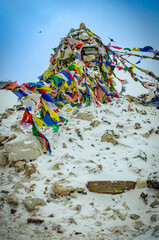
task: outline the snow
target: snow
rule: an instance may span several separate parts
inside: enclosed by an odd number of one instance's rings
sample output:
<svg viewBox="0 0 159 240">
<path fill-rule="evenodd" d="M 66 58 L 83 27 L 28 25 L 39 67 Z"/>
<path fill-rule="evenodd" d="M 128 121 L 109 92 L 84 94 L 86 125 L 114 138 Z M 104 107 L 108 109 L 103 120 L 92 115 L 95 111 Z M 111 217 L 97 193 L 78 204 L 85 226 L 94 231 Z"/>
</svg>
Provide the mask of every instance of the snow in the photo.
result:
<svg viewBox="0 0 159 240">
<path fill-rule="evenodd" d="M 157 214 L 158 208 L 151 208 L 150 205 L 155 199 L 157 193 L 155 190 L 146 188 L 127 191 L 124 193 L 116 195 L 102 194 L 89 192 L 86 187 L 87 181 L 112 180 L 135 181 L 139 178 L 145 181 L 150 173 L 159 169 L 159 150 L 158 152 L 159 135 L 155 133 L 159 124 L 159 112 L 155 107 L 139 105 L 134 102 L 129 103 L 124 96 L 119 99 L 115 99 L 110 103 L 98 107 L 92 106 L 79 108 L 79 112 L 91 113 L 95 120 L 101 121 L 99 125 L 95 127 L 90 126 L 90 121 L 81 120 L 76 118 L 73 114 L 74 109 L 67 105 L 61 110 L 65 118 L 69 119 L 67 126 L 61 126 L 58 133 L 53 134 L 52 129 L 44 129 L 43 133 L 48 139 L 50 143 L 52 151 L 51 155 L 44 154 L 34 161 L 29 164 L 35 164 L 37 172 L 28 177 L 24 172 L 17 173 L 13 167 L 9 167 L 1 168 L 1 181 L 0 192 L 7 189 L 10 193 L 14 192 L 13 186 L 18 182 L 22 182 L 25 187 L 19 190 L 16 194 L 20 202 L 17 211 L 14 215 L 10 214 L 10 209 L 9 204 L 5 203 L 3 208 L 1 205 L 1 230 L 2 239 L 22 239 L 73 239 L 110 239 L 115 240 L 130 239 L 134 240 L 149 239 L 155 239 L 154 227 L 158 225 L 158 221 L 151 223 L 150 218 L 153 214 Z M 50 202 L 46 201 L 50 198 L 50 193 L 56 181 L 61 181 L 62 186 L 70 186 L 84 188 L 87 195 L 77 193 L 77 198 L 65 196 L 54 199 Z M 30 213 L 24 208 L 22 200 L 29 196 L 42 198 L 47 202 L 47 205 L 39 208 L 37 212 Z M 13 133 L 9 127 L 18 122 L 23 115 L 23 111 L 16 111 L 6 119 L 2 120 L 0 130 L 2 134 L 9 135 Z M 101 142 L 101 137 L 107 130 L 113 130 L 115 135 L 119 135 L 117 146 L 107 142 Z M 134 229 L 135 221 L 129 217 L 131 213 L 140 215 L 140 219 L 144 224 L 140 230 Z M 33 218 L 37 218 L 45 220 L 43 224 L 39 225 L 27 224 L 27 218 L 31 216 Z M 56 224 L 60 224 L 64 233 L 58 233 L 51 228 Z M 141 192 L 148 194 L 148 204 L 146 205 L 140 197 Z M 19 132 L 18 139 L 24 139 L 24 134 L 31 131 L 30 127 L 29 129 L 24 129 L 24 133 Z M 123 221 L 119 218 L 117 211 L 127 216 Z M 59 170 L 52 169 L 56 163 L 64 163 L 59 166 Z M 80 139 L 75 130 L 78 128 L 84 140 Z M 144 137 L 144 134 L 149 132 L 154 129 L 148 138 Z M 140 123 L 141 128 L 134 129 L 135 123 Z M 81 206 L 81 211 L 74 210 L 79 203 Z M 70 218 L 74 219 L 75 223 L 70 223 Z M 123 125 L 123 128 L 118 128 L 117 124 Z M 67 148 L 63 148 L 63 143 L 67 144 Z M 143 160 L 141 156 L 146 156 L 147 160 Z M 124 206 L 124 201 L 128 206 L 128 210 Z M 54 213 L 54 217 L 47 217 Z M 75 232 L 82 233 L 76 236 Z M 68 139 L 73 138 L 72 142 Z M 141 114 L 145 111 L 145 115 Z M 46 179 L 50 179 L 49 183 Z M 68 109 L 72 111 L 65 111 Z"/>
<path fill-rule="evenodd" d="M 14 94 L 10 91 L 4 90 L 0 90 L 0 104 L 1 102 L 0 107 L 0 113 L 3 113 L 4 112 L 6 108 L 11 108 L 18 103 L 18 99 L 15 94 Z"/>
</svg>

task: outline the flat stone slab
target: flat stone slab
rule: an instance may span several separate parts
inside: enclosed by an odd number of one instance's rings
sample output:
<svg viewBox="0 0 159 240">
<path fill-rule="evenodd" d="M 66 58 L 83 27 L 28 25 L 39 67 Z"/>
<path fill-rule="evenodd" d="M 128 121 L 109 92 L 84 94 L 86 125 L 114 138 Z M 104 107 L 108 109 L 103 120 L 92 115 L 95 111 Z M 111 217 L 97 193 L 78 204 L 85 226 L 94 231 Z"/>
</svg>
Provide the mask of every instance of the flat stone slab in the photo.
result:
<svg viewBox="0 0 159 240">
<path fill-rule="evenodd" d="M 89 181 L 86 186 L 89 190 L 89 191 L 98 193 L 111 194 L 118 194 L 122 193 L 126 190 L 134 189 L 136 184 L 136 182 L 130 181 Z"/>
</svg>

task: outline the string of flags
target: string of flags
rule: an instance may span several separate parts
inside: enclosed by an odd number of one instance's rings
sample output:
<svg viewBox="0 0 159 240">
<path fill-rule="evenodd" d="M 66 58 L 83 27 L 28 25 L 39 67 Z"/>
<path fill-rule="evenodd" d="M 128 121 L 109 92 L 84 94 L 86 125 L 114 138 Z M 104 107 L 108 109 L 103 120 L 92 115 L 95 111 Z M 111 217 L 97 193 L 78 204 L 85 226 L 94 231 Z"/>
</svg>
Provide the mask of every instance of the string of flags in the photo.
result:
<svg viewBox="0 0 159 240">
<path fill-rule="evenodd" d="M 104 45 L 99 36 L 96 35 L 87 28 L 82 22 L 79 29 L 71 29 L 67 36 L 61 40 L 58 47 L 53 49 L 55 54 L 51 54 L 50 64 L 47 70 L 39 77 L 39 81 L 26 83 L 19 85 L 15 82 L 0 82 L 0 89 L 4 89 L 11 90 L 22 102 L 25 108 L 24 114 L 20 124 L 26 126 L 31 125 L 33 134 L 41 137 L 45 140 L 48 151 L 51 153 L 51 147 L 48 140 L 42 133 L 43 128 L 52 128 L 53 132 L 57 132 L 62 124 L 67 124 L 68 120 L 64 118 L 60 110 L 64 105 L 69 104 L 73 107 L 79 107 L 85 103 L 87 107 L 92 103 L 99 106 L 103 103 L 111 102 L 113 98 L 119 98 L 120 94 L 116 92 L 114 78 L 118 79 L 122 84 L 122 92 L 125 91 L 126 80 L 119 79 L 115 73 L 115 69 L 120 70 L 128 71 L 134 80 L 138 81 L 152 93 L 150 86 L 156 86 L 156 82 L 143 81 L 143 78 L 138 76 L 134 71 L 136 67 L 141 71 L 149 75 L 158 81 L 159 78 L 153 73 L 136 66 L 140 63 L 143 58 L 149 58 L 149 57 L 128 53 L 122 53 L 113 51 L 112 48 L 127 51 L 133 51 L 150 52 L 155 54 L 155 60 L 158 60 L 159 51 L 154 51 L 152 47 L 136 48 L 131 49 L 127 48 L 121 48 L 116 46 Z M 123 57 L 127 54 L 140 57 L 140 60 L 133 64 Z M 131 63 L 131 67 L 126 66 L 126 62 Z M 149 100 L 151 100 L 149 95 Z"/>
</svg>

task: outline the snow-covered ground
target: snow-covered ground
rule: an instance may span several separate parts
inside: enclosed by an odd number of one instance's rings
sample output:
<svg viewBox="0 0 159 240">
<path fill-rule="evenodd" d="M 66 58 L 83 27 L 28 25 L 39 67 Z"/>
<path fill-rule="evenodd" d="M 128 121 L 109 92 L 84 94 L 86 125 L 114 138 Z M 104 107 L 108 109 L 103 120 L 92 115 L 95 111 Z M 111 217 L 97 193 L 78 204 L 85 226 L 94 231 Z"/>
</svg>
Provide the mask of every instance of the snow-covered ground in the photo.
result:
<svg viewBox="0 0 159 240">
<path fill-rule="evenodd" d="M 36 172 L 28 178 L 24 171 L 17 173 L 14 167 L 6 167 L 0 169 L 1 175 L 0 193 L 2 198 L 5 198 L 2 190 L 14 192 L 20 201 L 15 214 L 10 214 L 11 208 L 8 203 L 3 200 L 1 206 L 0 229 L 1 239 L 24 240 L 48 240 L 59 239 L 64 240 L 69 239 L 110 240 L 145 240 L 156 239 L 159 235 L 155 230 L 159 224 L 159 218 L 157 217 L 155 222 L 152 221 L 152 215 L 158 214 L 158 205 L 154 209 L 149 205 L 157 199 L 157 191 L 149 188 L 134 189 L 118 195 L 92 193 L 86 188 L 87 181 L 112 180 L 122 180 L 137 181 L 137 179 L 146 180 L 150 173 L 157 171 L 159 168 L 159 153 L 158 149 L 159 145 L 159 136 L 156 131 L 159 127 L 159 111 L 155 107 L 138 105 L 134 102 L 130 103 L 126 100 L 126 96 L 99 107 L 92 106 L 79 108 L 79 112 L 75 114 L 74 109 L 67 105 L 61 110 L 66 118 L 69 119 L 67 126 L 61 126 L 58 133 L 53 134 L 51 129 L 45 129 L 44 134 L 49 139 L 52 150 L 52 155 L 44 154 L 34 161 L 30 163 L 36 165 Z M 84 194 L 80 193 L 75 193 L 71 196 L 59 196 L 57 198 L 50 194 L 54 185 L 57 181 L 64 186 L 68 186 L 84 188 Z M 14 111 L 14 113 L 7 118 L 2 120 L 0 129 L 1 135 L 9 135 L 14 134 L 10 127 L 20 120 L 24 111 Z M 22 201 L 27 197 L 39 197 L 46 201 L 46 206 L 42 206 L 36 211 L 28 212 L 24 206 Z M 116 140 L 119 143 L 115 145 L 109 142 L 101 142 L 101 138 L 107 130 L 112 130 L 117 137 Z M 85 113 L 92 114 L 94 120 L 90 121 L 82 120 L 77 118 L 78 113 Z M 38 225 L 26 223 L 29 217 L 45 220 L 42 224 Z M 24 186 L 16 192 L 13 187 L 17 183 L 22 183 Z M 147 195 L 147 206 L 140 196 L 143 191 Z M 24 133 L 19 132 L 19 139 L 32 129 L 24 129 Z M 139 219 L 135 220 L 129 218 L 131 214 L 139 215 Z M 91 123 L 95 120 L 99 121 L 99 125 L 93 127 Z M 136 123 L 141 124 L 138 129 L 134 128 Z"/>
</svg>

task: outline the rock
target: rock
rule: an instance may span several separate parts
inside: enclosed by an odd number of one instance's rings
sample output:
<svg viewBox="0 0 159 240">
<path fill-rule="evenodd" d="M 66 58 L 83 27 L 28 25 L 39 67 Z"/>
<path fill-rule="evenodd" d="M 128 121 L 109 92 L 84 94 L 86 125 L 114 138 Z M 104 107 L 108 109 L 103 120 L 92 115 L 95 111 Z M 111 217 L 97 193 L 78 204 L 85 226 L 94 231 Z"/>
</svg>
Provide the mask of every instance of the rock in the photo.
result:
<svg viewBox="0 0 159 240">
<path fill-rule="evenodd" d="M 69 138 L 69 142 L 73 142 L 77 139 L 74 138 Z"/>
<path fill-rule="evenodd" d="M 157 189 L 159 189 L 159 172 L 152 172 L 154 173 L 150 173 L 149 177 L 148 175 L 147 183 L 147 187 Z"/>
<path fill-rule="evenodd" d="M 74 209 L 75 210 L 80 212 L 82 208 L 83 207 L 79 204 L 77 204 Z"/>
<path fill-rule="evenodd" d="M 150 219 L 152 222 L 157 222 L 157 214 L 153 214 Z"/>
<path fill-rule="evenodd" d="M 147 205 L 148 199 L 148 194 L 145 194 L 143 191 L 140 195 L 140 198 L 144 201 L 145 205 Z"/>
<path fill-rule="evenodd" d="M 14 111 L 7 109 L 6 111 L 8 115 L 12 115 Z"/>
<path fill-rule="evenodd" d="M 15 184 L 12 188 L 12 189 L 17 190 L 24 188 L 24 184 L 23 184 L 19 182 Z"/>
<path fill-rule="evenodd" d="M 0 146 L 1 146 L 5 145 L 3 143 L 8 137 L 9 136 L 0 135 Z"/>
<path fill-rule="evenodd" d="M 25 160 L 28 162 L 37 158 L 42 155 L 41 150 L 41 146 L 39 142 L 36 137 L 30 134 L 23 136 L 23 139 L 17 140 L 17 138 L 9 142 L 4 144 L 4 148 L 7 153 L 9 162 L 13 162 L 14 163 L 21 160 Z"/>
<path fill-rule="evenodd" d="M 18 199 L 13 192 L 12 194 L 8 195 L 7 200 L 7 202 L 11 205 L 17 206 L 19 203 Z"/>
<path fill-rule="evenodd" d="M 141 128 L 141 124 L 139 123 L 135 123 L 134 129 L 135 128 L 136 129 L 140 129 Z"/>
<path fill-rule="evenodd" d="M 140 216 L 136 214 L 130 214 L 130 218 L 134 220 L 136 220 L 140 218 Z"/>
<path fill-rule="evenodd" d="M 8 137 L 7 142 L 9 142 L 15 139 L 17 136 L 16 134 L 12 134 L 12 135 Z"/>
<path fill-rule="evenodd" d="M 89 181 L 86 186 L 89 190 L 89 191 L 98 193 L 113 194 L 117 194 L 122 193 L 126 190 L 134 189 L 135 188 L 136 182 L 128 181 Z"/>
<path fill-rule="evenodd" d="M 138 230 L 144 225 L 142 221 L 140 219 L 139 221 L 135 221 L 135 223 L 134 228 Z"/>
<path fill-rule="evenodd" d="M 44 222 L 44 220 L 38 219 L 28 218 L 27 221 L 28 224 L 32 223 L 38 225 Z"/>
<path fill-rule="evenodd" d="M 143 137 L 148 138 L 150 137 L 150 134 L 149 133 L 145 133 L 143 136 Z"/>
<path fill-rule="evenodd" d="M 80 129 L 75 129 L 75 131 L 82 142 L 83 138 L 83 137 L 81 133 Z"/>
<path fill-rule="evenodd" d="M 95 55 L 85 55 L 84 57 L 83 55 L 83 60 L 84 62 L 88 62 L 95 61 Z"/>
<path fill-rule="evenodd" d="M 96 120 L 95 120 L 89 124 L 91 125 L 89 126 L 96 127 L 100 124 L 100 121 Z"/>
<path fill-rule="evenodd" d="M 98 221 L 96 221 L 95 224 L 97 226 L 102 226 L 102 222 Z"/>
<path fill-rule="evenodd" d="M 124 201 L 122 205 L 126 210 L 130 210 L 130 209 L 125 201 Z"/>
<path fill-rule="evenodd" d="M 70 193 L 75 191 L 75 190 L 72 186 L 68 186 L 64 187 L 64 186 L 59 184 L 55 184 L 54 186 L 54 190 L 55 194 L 63 196 L 68 196 Z"/>
<path fill-rule="evenodd" d="M 37 138 L 41 145 L 41 149 L 44 154 L 48 152 L 47 151 L 45 139 L 39 136 L 36 136 L 36 138 Z"/>
<path fill-rule="evenodd" d="M 34 164 L 30 164 L 32 165 L 26 165 L 25 170 L 25 171 L 30 177 L 31 174 L 36 173 L 36 168 Z"/>
<path fill-rule="evenodd" d="M 58 232 L 56 233 L 63 233 L 63 231 L 61 225 L 58 224 L 57 226 L 57 224 L 53 224 L 52 229 L 53 230 Z"/>
<path fill-rule="evenodd" d="M 8 159 L 6 152 L 3 150 L 1 151 L 0 152 L 0 167 L 2 167 L 7 166 L 9 162 Z"/>
<path fill-rule="evenodd" d="M 154 227 L 154 231 L 153 231 L 152 235 L 157 239 L 159 235 L 159 225 L 158 225 Z"/>
<path fill-rule="evenodd" d="M 53 166 L 53 170 L 60 170 L 60 166 L 65 165 L 62 163 L 58 163 Z"/>
<path fill-rule="evenodd" d="M 142 115 L 147 115 L 147 112 L 145 110 L 141 110 L 138 112 Z"/>
<path fill-rule="evenodd" d="M 127 215 L 122 213 L 118 210 L 117 209 L 117 214 L 119 218 L 123 221 L 125 220 L 126 216 Z"/>
<path fill-rule="evenodd" d="M 76 191 L 79 193 L 84 193 L 85 189 L 83 188 L 76 188 Z"/>
<path fill-rule="evenodd" d="M 64 148 L 67 148 L 67 146 L 64 142 L 62 147 Z"/>
<path fill-rule="evenodd" d="M 147 156 L 145 152 L 141 151 L 140 151 L 138 155 L 134 156 L 134 158 L 140 158 L 146 162 L 147 160 Z"/>
<path fill-rule="evenodd" d="M 77 194 L 73 193 L 70 193 L 70 197 L 75 198 L 77 198 Z"/>
<path fill-rule="evenodd" d="M 115 145 L 119 143 L 114 139 L 115 135 L 114 137 L 114 131 L 112 130 L 107 130 L 101 138 L 101 142 L 110 142 L 114 144 L 112 145 Z"/>
<path fill-rule="evenodd" d="M 75 117 L 78 119 L 89 121 L 92 121 L 93 119 L 93 115 L 89 113 L 77 113 L 79 114 Z"/>
<path fill-rule="evenodd" d="M 23 130 L 17 125 L 19 124 L 15 124 L 11 125 L 11 130 L 17 132 L 23 132 Z"/>
<path fill-rule="evenodd" d="M 15 214 L 17 210 L 15 209 L 11 209 L 10 212 L 11 214 Z"/>
<path fill-rule="evenodd" d="M 4 194 L 8 194 L 10 192 L 6 190 L 1 190 L 1 193 Z"/>
<path fill-rule="evenodd" d="M 76 220 L 75 222 L 74 218 L 70 217 L 69 219 L 69 223 L 77 225 Z"/>
<path fill-rule="evenodd" d="M 25 161 L 19 161 L 15 163 L 14 166 L 17 170 L 17 172 L 22 172 L 20 171 L 24 170 L 26 164 Z"/>
<path fill-rule="evenodd" d="M 76 115 L 79 111 L 79 109 L 75 109 L 72 113 L 72 115 Z"/>
<path fill-rule="evenodd" d="M 123 128 L 125 126 L 118 124 L 117 123 L 116 128 Z"/>
<path fill-rule="evenodd" d="M 2 113 L 1 115 L 2 119 L 6 119 L 9 115 L 9 114 L 5 112 L 6 113 Z"/>
<path fill-rule="evenodd" d="M 23 201 L 24 205 L 28 211 L 34 211 L 35 210 L 37 206 L 45 206 L 46 204 L 46 203 L 43 199 L 37 198 L 27 198 Z"/>
<path fill-rule="evenodd" d="M 137 188 L 139 189 L 148 187 L 147 186 L 147 181 L 146 180 L 142 180 L 139 178 L 137 178 Z"/>
<path fill-rule="evenodd" d="M 159 206 L 159 201 L 157 200 L 156 200 L 149 205 L 153 208 L 155 208 L 158 204 Z"/>
</svg>

